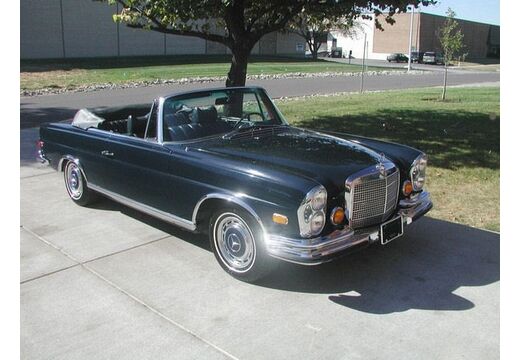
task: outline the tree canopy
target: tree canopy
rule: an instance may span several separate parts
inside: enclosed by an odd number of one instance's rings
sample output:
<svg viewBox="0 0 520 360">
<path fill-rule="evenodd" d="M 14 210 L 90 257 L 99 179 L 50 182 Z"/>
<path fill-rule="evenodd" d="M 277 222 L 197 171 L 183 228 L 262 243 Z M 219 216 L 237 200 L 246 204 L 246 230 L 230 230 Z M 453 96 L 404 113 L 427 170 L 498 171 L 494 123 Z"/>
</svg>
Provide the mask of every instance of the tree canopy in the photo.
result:
<svg viewBox="0 0 520 360">
<path fill-rule="evenodd" d="M 226 85 L 230 86 L 245 85 L 248 58 L 256 43 L 266 34 L 286 29 L 289 22 L 303 12 L 315 18 L 325 18 L 333 14 L 346 18 L 353 18 L 371 13 L 384 16 L 385 20 L 392 23 L 392 15 L 398 12 L 405 12 L 408 5 L 431 4 L 434 0 L 197 0 L 102 0 L 112 4 L 117 3 L 121 5 L 119 13 L 114 15 L 115 21 L 121 22 L 132 28 L 140 28 L 175 35 L 193 36 L 225 45 L 232 52 L 232 61 Z"/>
<path fill-rule="evenodd" d="M 357 31 L 361 29 L 361 23 L 352 17 L 346 18 L 340 15 L 333 13 L 325 17 L 313 15 L 308 15 L 304 9 L 301 13 L 288 23 L 289 32 L 295 33 L 305 39 L 314 60 L 317 59 L 319 50 L 323 42 L 327 41 L 328 34 L 332 31 L 346 35 L 355 35 Z"/>
<path fill-rule="evenodd" d="M 445 62 L 448 66 L 452 60 L 463 51 L 464 47 L 463 41 L 464 37 L 463 33 L 459 26 L 459 23 L 455 19 L 456 13 L 449 7 L 446 14 L 446 19 L 444 25 L 440 28 L 438 36 L 441 46 L 443 50 Z"/>
<path fill-rule="evenodd" d="M 450 8 L 448 8 L 444 25 L 439 30 L 438 35 L 441 46 L 443 50 L 444 56 L 445 71 L 444 72 L 444 79 L 442 96 L 442 100 L 445 100 L 446 96 L 447 78 L 447 67 L 451 62 L 455 56 L 462 52 L 464 48 L 463 40 L 464 36 L 458 22 L 455 19 L 456 13 Z"/>
</svg>

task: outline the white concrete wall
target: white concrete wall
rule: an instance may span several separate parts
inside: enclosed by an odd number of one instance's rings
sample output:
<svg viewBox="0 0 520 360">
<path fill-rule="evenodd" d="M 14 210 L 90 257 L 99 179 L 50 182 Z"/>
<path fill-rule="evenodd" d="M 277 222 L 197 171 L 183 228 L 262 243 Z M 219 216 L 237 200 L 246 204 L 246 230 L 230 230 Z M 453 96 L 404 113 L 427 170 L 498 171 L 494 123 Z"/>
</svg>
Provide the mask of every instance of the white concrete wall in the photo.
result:
<svg viewBox="0 0 520 360">
<path fill-rule="evenodd" d="M 118 5 L 109 6 L 105 3 L 88 0 L 21 0 L 20 59 L 101 57 L 191 54 L 227 54 L 231 53 L 224 45 L 193 37 L 166 35 L 156 32 L 129 28 L 122 24 L 115 24 L 112 17 L 118 10 Z M 253 49 L 253 54 L 272 55 L 280 54 L 289 55 L 301 55 L 296 50 L 296 44 L 303 41 L 294 35 L 273 33 L 265 36 Z"/>
<path fill-rule="evenodd" d="M 330 32 L 337 40 L 337 46 L 342 48 L 344 56 L 348 58 L 349 50 L 352 50 L 352 57 L 359 59 L 363 58 L 364 42 L 366 33 L 367 49 L 367 59 L 386 59 L 388 54 L 376 53 L 373 51 L 373 47 L 375 23 L 374 19 L 369 20 L 367 19 L 357 19 L 360 24 L 359 28 L 354 35 L 347 36 L 339 32 Z M 332 42 L 329 38 L 328 43 L 328 49 L 332 49 Z"/>
<path fill-rule="evenodd" d="M 199 54 L 205 54 L 206 50 L 206 40 L 194 37 L 181 36 L 175 35 L 166 35 L 166 54 L 169 55 Z"/>
<path fill-rule="evenodd" d="M 303 38 L 293 33 L 277 33 L 276 50 L 276 54 L 281 55 L 299 55 L 304 56 L 306 47 L 306 43 Z M 301 44 L 300 50 L 299 52 L 296 45 Z"/>
<path fill-rule="evenodd" d="M 119 56 L 135 56 L 158 55 L 165 55 L 165 40 L 166 42 L 165 34 L 149 30 L 137 29 L 133 29 L 128 27 L 123 24 L 119 24 Z"/>
<path fill-rule="evenodd" d="M 62 28 L 60 10 L 60 0 L 22 0 L 20 4 L 20 50 L 22 58 L 58 58 L 63 57 Z"/>
<path fill-rule="evenodd" d="M 117 28 L 117 24 L 113 22 L 112 17 L 116 10 L 115 6 L 109 6 L 105 3 L 96 2 L 81 0 L 62 0 L 63 14 L 63 29 L 65 49 L 65 57 L 85 57 L 108 56 L 118 56 Z"/>
</svg>

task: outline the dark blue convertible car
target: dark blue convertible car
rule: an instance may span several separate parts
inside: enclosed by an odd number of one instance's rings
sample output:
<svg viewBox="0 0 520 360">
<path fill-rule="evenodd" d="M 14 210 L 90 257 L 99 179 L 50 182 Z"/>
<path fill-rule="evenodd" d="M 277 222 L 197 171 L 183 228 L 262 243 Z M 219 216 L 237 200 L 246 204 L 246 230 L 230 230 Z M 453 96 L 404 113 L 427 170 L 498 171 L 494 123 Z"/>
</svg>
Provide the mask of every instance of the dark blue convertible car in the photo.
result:
<svg viewBox="0 0 520 360">
<path fill-rule="evenodd" d="M 262 88 L 254 87 L 237 87 L 181 93 L 158 98 L 150 105 L 103 109 L 79 110 L 71 124 L 59 123 L 46 124 L 40 128 L 39 157 L 64 173 L 65 187 L 71 199 L 79 205 L 85 205 L 102 195 L 191 231 L 207 232 L 216 259 L 227 272 L 242 280 L 253 281 L 266 274 L 275 258 L 302 264 L 319 264 L 333 259 L 352 250 L 375 243 L 385 244 L 402 235 L 408 225 L 431 209 L 432 205 L 429 195 L 424 189 L 427 162 L 425 154 L 410 147 L 352 135 L 320 133 L 290 126 Z"/>
</svg>

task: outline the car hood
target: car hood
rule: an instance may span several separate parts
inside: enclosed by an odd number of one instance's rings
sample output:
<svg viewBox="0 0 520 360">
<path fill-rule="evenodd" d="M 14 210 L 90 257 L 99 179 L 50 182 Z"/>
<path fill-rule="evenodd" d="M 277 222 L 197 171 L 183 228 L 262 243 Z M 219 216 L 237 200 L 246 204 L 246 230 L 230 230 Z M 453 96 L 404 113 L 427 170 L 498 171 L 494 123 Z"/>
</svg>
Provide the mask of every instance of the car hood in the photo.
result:
<svg viewBox="0 0 520 360">
<path fill-rule="evenodd" d="M 228 138 L 222 137 L 196 142 L 186 147 L 186 151 L 195 151 L 210 157 L 214 156 L 230 158 L 236 165 L 236 161 L 253 168 L 259 173 L 270 175 L 269 171 L 282 171 L 312 179 L 326 187 L 329 192 L 342 191 L 347 176 L 366 168 L 378 164 L 380 157 L 379 153 L 355 142 L 316 132 L 290 127 L 271 127 L 258 129 L 242 131 Z"/>
</svg>

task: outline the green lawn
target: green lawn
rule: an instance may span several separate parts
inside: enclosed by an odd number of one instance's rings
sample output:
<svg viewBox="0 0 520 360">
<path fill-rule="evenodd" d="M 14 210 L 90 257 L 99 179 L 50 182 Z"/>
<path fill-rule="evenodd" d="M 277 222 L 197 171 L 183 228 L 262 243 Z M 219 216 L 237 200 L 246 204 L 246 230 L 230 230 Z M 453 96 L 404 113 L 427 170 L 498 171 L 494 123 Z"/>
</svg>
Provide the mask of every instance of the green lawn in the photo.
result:
<svg viewBox="0 0 520 360">
<path fill-rule="evenodd" d="M 431 193 L 435 206 L 430 216 L 475 227 L 498 231 L 500 227 L 499 209 L 500 169 L 500 110 L 499 106 L 500 90 L 496 88 L 448 88 L 448 102 L 438 101 L 442 89 L 433 89 L 385 92 L 279 101 L 278 105 L 288 120 L 294 125 L 319 130 L 330 130 L 367 136 L 409 145 L 420 149 L 429 155 L 427 187 Z"/>
<path fill-rule="evenodd" d="M 177 79 L 191 77 L 226 76 L 230 65 L 230 56 L 172 56 L 168 57 L 150 57 L 82 59 L 63 61 L 55 60 L 21 61 L 21 80 L 20 84 L 22 90 L 32 90 L 44 88 L 73 88 L 83 85 L 89 85 L 103 83 L 121 83 L 135 81 L 151 81 L 159 79 Z M 361 70 L 361 66 L 331 62 L 323 60 L 313 61 L 309 59 L 289 58 L 251 57 L 248 67 L 248 75 L 293 73 L 298 72 L 310 73 L 333 72 L 357 72 Z M 373 67 L 368 70 L 381 70 Z"/>
</svg>

